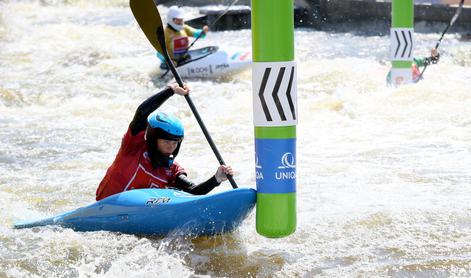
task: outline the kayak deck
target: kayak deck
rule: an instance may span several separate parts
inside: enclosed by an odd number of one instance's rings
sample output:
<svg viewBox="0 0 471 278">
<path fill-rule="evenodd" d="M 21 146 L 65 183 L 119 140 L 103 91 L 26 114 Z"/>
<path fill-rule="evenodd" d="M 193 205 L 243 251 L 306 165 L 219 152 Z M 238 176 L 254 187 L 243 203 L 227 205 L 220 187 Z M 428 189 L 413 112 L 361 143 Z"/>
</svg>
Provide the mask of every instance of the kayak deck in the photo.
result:
<svg viewBox="0 0 471 278">
<path fill-rule="evenodd" d="M 254 207 L 256 200 L 256 190 L 248 188 L 236 189 L 209 195 L 195 195 L 172 189 L 145 189 L 126 191 L 106 198 L 90 205 L 56 216 L 36 221 L 19 222 L 13 226 L 17 229 L 51 225 L 57 225 L 77 231 L 97 231 L 101 230 L 134 234 L 159 235 L 175 234 L 194 235 L 209 235 L 220 234 L 232 231 L 244 220 Z"/>
</svg>

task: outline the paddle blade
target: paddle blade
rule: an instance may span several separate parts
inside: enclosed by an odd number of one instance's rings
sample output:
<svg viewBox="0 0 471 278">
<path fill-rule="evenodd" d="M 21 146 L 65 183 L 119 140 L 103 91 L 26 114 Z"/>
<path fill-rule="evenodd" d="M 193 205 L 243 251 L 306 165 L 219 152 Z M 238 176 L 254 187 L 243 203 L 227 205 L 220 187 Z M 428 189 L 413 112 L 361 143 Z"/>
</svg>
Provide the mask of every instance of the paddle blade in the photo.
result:
<svg viewBox="0 0 471 278">
<path fill-rule="evenodd" d="M 138 23 L 140 27 L 143 31 L 150 42 L 157 51 L 163 54 L 164 53 L 163 48 L 157 37 L 157 30 L 159 29 L 163 30 L 162 21 L 156 5 L 153 0 L 130 0 L 130 7 L 134 16 Z"/>
</svg>

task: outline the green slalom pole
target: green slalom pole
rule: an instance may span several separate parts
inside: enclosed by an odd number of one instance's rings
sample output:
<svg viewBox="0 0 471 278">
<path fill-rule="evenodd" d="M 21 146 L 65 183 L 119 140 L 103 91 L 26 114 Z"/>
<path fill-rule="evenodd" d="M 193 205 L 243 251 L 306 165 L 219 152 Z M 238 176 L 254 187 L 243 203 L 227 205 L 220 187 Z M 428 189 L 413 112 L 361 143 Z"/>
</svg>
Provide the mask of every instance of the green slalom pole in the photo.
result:
<svg viewBox="0 0 471 278">
<path fill-rule="evenodd" d="M 413 57 L 414 39 L 414 0 L 392 0 L 392 20 L 390 38 L 391 41 L 390 56 L 392 66 L 391 73 L 391 83 L 395 86 L 412 83 L 413 81 L 412 64 Z"/>
<path fill-rule="evenodd" d="M 269 238 L 277 238 L 291 235 L 296 229 L 296 128 L 297 122 L 296 65 L 294 61 L 294 9 L 293 0 L 252 0 L 252 36 L 253 58 L 252 83 L 253 87 L 253 103 L 255 134 L 255 148 L 257 196 L 256 219 L 256 228 L 258 233 Z"/>
</svg>

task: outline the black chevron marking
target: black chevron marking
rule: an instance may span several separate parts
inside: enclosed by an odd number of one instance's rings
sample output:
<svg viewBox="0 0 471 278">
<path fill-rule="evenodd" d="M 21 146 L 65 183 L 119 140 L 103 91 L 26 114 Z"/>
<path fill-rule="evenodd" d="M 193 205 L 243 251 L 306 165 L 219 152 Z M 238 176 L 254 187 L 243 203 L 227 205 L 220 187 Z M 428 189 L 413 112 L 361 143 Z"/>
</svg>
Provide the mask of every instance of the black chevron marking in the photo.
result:
<svg viewBox="0 0 471 278">
<path fill-rule="evenodd" d="M 401 45 L 399 37 L 397 31 L 394 31 L 396 38 L 398 44 L 397 45 L 396 51 L 395 52 L 394 57 L 397 57 L 398 52 Z"/>
<path fill-rule="evenodd" d="M 281 119 L 282 121 L 286 121 L 286 117 L 283 110 L 281 103 L 278 97 L 278 92 L 284 75 L 285 67 L 281 67 L 275 84 L 272 95 L 274 101 Z"/>
<path fill-rule="evenodd" d="M 401 31 L 405 44 L 404 49 L 401 55 L 402 59 L 403 57 L 404 59 L 405 53 L 408 47 L 408 43 L 404 30 Z"/>
<path fill-rule="evenodd" d="M 408 57 L 411 57 L 412 54 L 413 44 L 412 32 L 410 31 L 408 31 L 409 37 L 411 43 L 410 45 L 410 49 L 408 55 Z"/>
<path fill-rule="evenodd" d="M 271 68 L 266 68 L 264 73 L 261 85 L 258 96 L 261 102 L 262 108 L 266 117 L 267 121 L 272 121 L 272 118 L 269 112 L 269 110 L 263 95 L 268 79 L 270 74 Z"/>
<path fill-rule="evenodd" d="M 291 69 L 290 77 L 286 93 L 289 104 L 289 105 L 293 119 L 294 120 L 296 120 L 296 113 L 294 105 L 291 94 L 291 89 L 294 76 L 294 65 Z"/>
</svg>

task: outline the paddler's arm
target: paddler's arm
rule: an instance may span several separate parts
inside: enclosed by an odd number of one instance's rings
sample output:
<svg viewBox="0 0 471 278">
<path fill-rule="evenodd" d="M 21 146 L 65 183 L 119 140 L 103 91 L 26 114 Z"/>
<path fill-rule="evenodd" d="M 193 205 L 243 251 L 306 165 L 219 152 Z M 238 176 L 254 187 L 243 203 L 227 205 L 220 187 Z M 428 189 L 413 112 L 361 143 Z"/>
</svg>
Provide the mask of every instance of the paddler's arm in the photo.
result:
<svg viewBox="0 0 471 278">
<path fill-rule="evenodd" d="M 204 195 L 208 193 L 217 186 L 219 186 L 221 182 L 227 180 L 227 174 L 232 175 L 235 173 L 233 171 L 231 167 L 232 166 L 220 165 L 217 170 L 215 174 L 211 178 L 206 181 L 202 183 L 197 185 L 188 179 L 185 174 L 180 174 L 176 179 L 176 186 L 186 192 L 196 195 Z"/>
<path fill-rule="evenodd" d="M 178 188 L 186 192 L 196 195 L 205 195 L 221 183 L 218 183 L 214 175 L 211 178 L 204 182 L 197 185 L 188 179 L 186 175 L 182 174 L 177 177 L 175 182 Z"/>
<path fill-rule="evenodd" d="M 200 38 L 205 38 L 208 31 L 209 31 L 209 27 L 205 25 L 203 28 L 204 29 L 195 29 L 193 32 L 193 37 L 197 38 L 202 37 Z"/>
<path fill-rule="evenodd" d="M 437 64 L 439 60 L 440 56 L 440 55 L 437 49 L 433 48 L 431 51 L 431 55 L 432 56 L 419 59 L 418 58 L 414 58 L 414 62 L 418 67 L 422 67 L 427 66 L 431 64 Z"/>
<path fill-rule="evenodd" d="M 181 95 L 185 95 L 190 91 L 186 85 L 182 88 L 176 83 L 172 83 L 162 90 L 156 94 L 150 97 L 140 104 L 135 113 L 134 117 L 129 126 L 132 136 L 136 135 L 140 132 L 145 130 L 147 126 L 147 116 L 158 108 L 169 98 L 175 93 Z"/>
<path fill-rule="evenodd" d="M 423 67 L 425 66 L 425 62 L 426 58 L 413 58 L 413 64 L 414 62 L 417 66 L 418 67 Z"/>
</svg>

